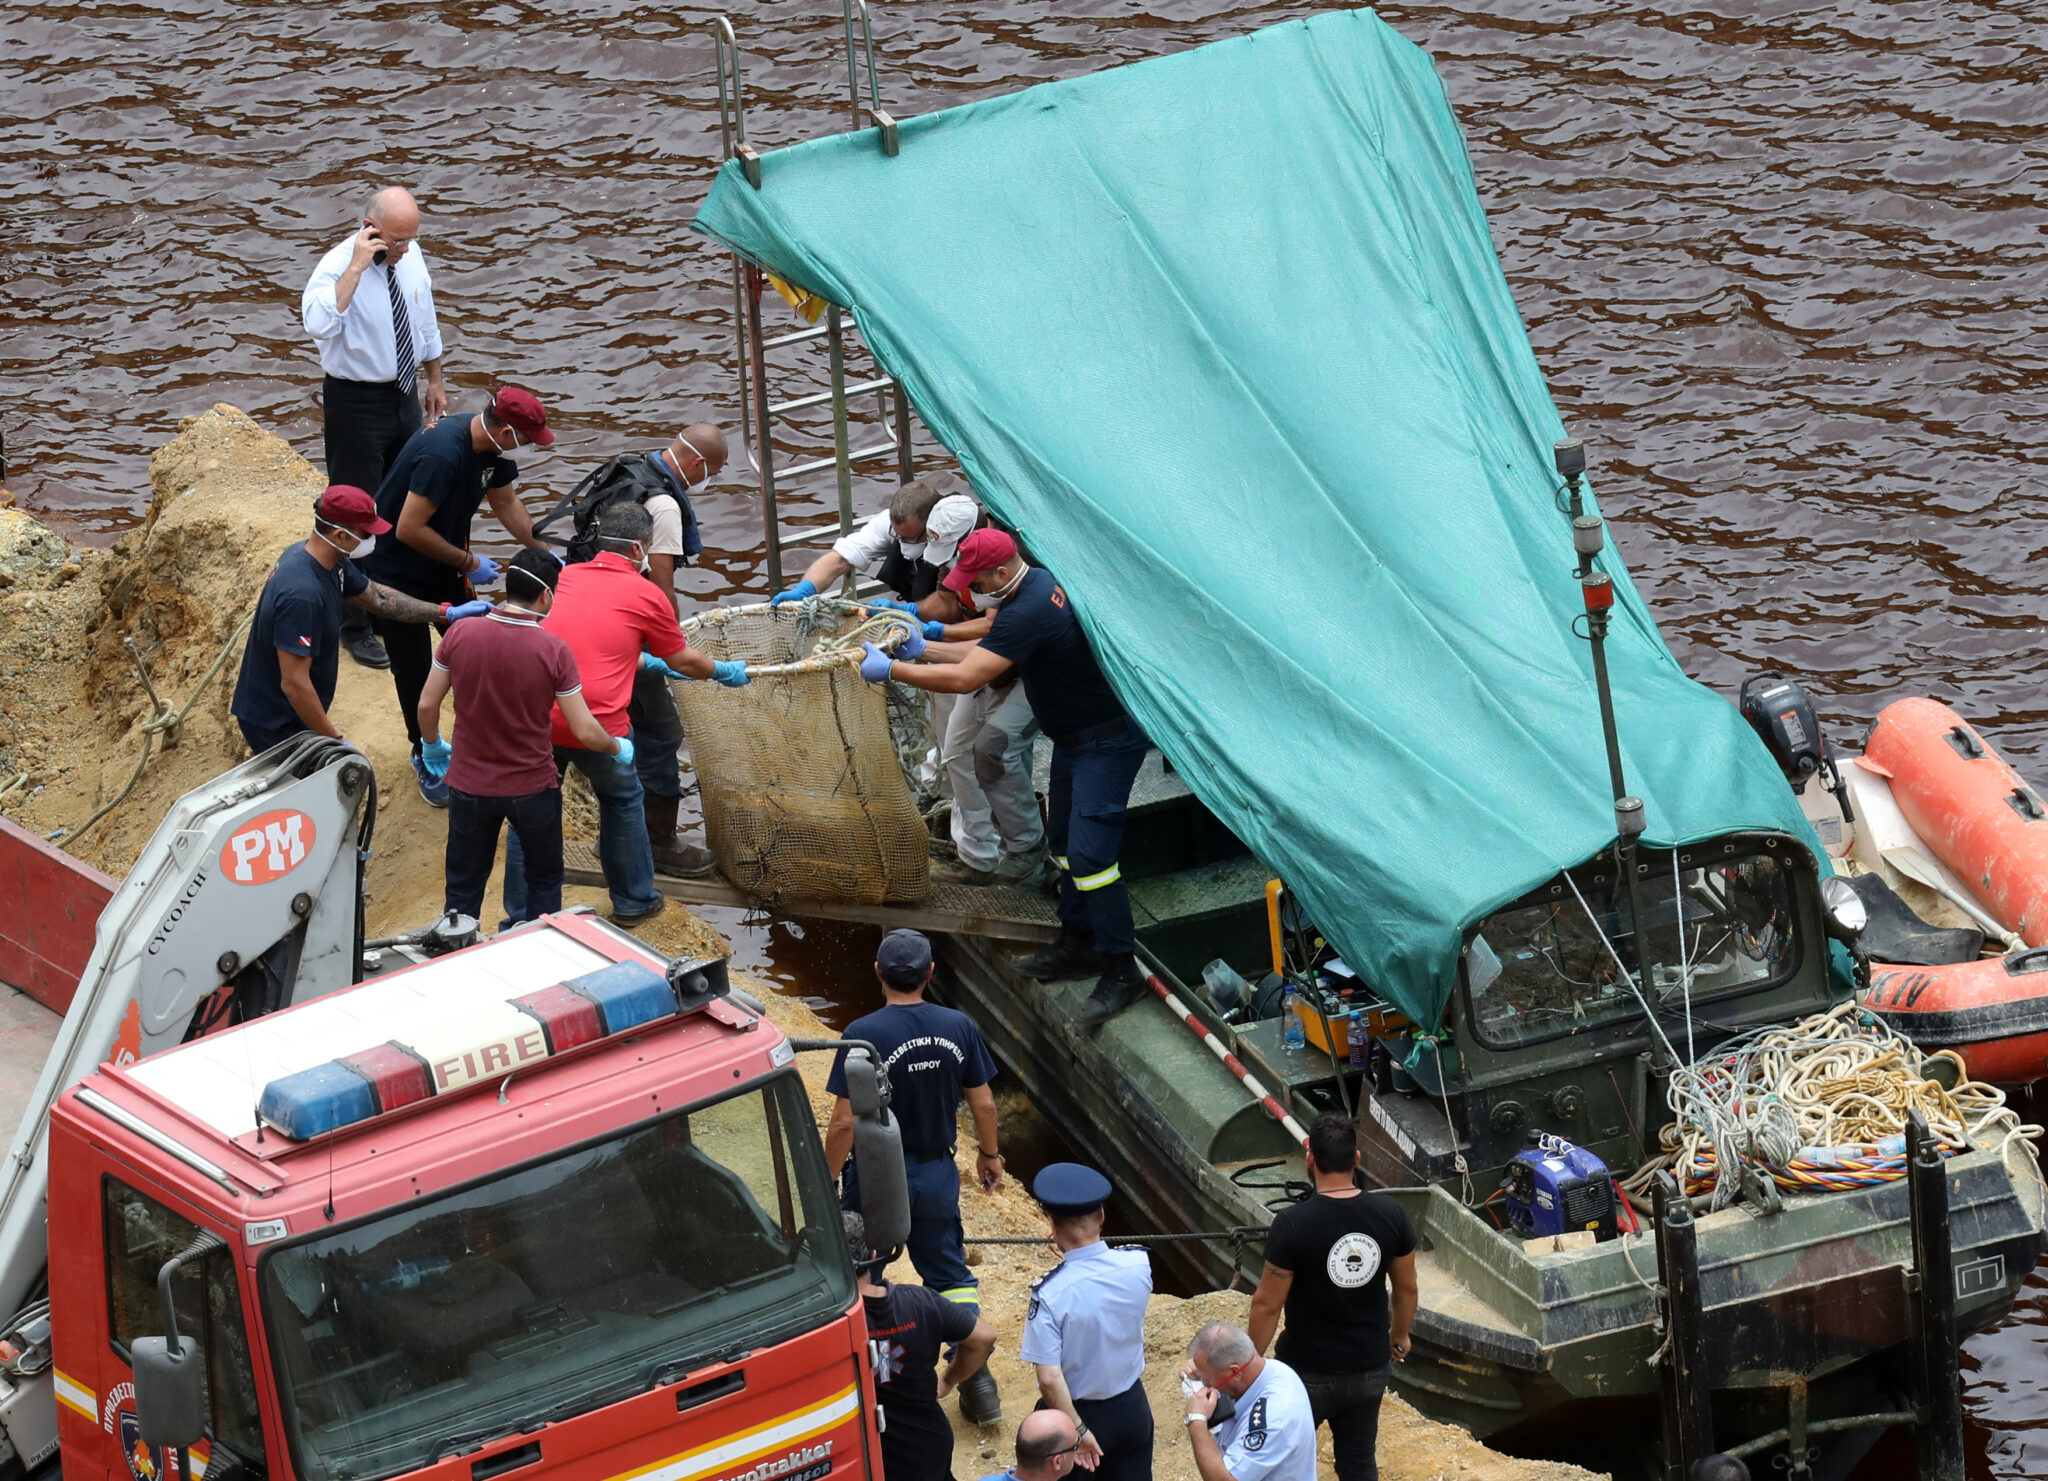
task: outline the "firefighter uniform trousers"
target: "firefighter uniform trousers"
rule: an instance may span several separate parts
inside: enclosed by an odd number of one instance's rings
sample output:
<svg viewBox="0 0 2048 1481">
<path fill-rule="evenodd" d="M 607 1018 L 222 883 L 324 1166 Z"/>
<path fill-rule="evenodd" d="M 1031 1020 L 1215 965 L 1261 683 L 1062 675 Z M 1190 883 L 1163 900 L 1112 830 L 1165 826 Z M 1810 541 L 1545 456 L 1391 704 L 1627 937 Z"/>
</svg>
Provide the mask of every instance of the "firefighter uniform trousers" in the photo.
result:
<svg viewBox="0 0 2048 1481">
<path fill-rule="evenodd" d="M 1134 721 L 1119 719 L 1053 738 L 1047 797 L 1047 841 L 1055 865 L 1061 870 L 1058 915 L 1064 927 L 1093 934 L 1095 950 L 1106 954 L 1133 952 L 1135 936 L 1127 889 L 1122 880 L 1118 860 L 1131 786 L 1151 742 Z"/>
</svg>

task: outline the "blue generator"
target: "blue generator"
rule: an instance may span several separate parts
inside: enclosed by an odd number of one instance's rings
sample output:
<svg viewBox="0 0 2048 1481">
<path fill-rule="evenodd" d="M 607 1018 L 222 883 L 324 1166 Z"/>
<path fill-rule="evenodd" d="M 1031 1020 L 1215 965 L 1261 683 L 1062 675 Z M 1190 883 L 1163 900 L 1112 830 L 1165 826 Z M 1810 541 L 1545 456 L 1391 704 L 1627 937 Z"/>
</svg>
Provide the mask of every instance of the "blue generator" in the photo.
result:
<svg viewBox="0 0 2048 1481">
<path fill-rule="evenodd" d="M 1614 1238 L 1617 1231 L 1616 1195 L 1608 1168 L 1597 1156 L 1553 1134 L 1531 1133 L 1531 1146 L 1509 1161 L 1503 1183 L 1505 1209 L 1510 1222 L 1525 1238 L 1592 1230 L 1600 1242 Z"/>
</svg>

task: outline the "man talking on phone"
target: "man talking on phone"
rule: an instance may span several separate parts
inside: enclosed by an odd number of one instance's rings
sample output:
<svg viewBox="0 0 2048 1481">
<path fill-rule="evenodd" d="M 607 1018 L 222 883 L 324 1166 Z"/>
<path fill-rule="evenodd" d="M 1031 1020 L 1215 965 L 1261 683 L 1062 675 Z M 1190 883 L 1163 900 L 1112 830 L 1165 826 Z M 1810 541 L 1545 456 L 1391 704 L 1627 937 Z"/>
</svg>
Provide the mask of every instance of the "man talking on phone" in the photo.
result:
<svg viewBox="0 0 2048 1481">
<path fill-rule="evenodd" d="M 325 376 L 323 395 L 326 469 L 330 483 L 377 490 L 409 437 L 425 422 L 438 421 L 448 406 L 442 368 L 443 346 L 436 319 L 430 274 L 418 245 L 421 212 L 409 191 L 395 186 L 378 190 L 365 206 L 354 233 L 325 253 L 303 292 L 301 321 L 317 345 Z M 388 668 L 390 657 L 363 614 L 352 607 L 345 614 L 342 643 L 353 659 L 371 668 Z"/>
</svg>

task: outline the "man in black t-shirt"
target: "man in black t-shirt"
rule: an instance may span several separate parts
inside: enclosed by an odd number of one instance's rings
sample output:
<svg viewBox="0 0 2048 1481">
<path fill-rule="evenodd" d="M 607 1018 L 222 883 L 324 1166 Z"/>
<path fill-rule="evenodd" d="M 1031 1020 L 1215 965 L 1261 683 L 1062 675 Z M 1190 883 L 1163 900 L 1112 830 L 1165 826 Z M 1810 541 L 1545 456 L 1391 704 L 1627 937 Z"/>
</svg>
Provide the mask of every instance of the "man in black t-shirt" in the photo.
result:
<svg viewBox="0 0 2048 1481">
<path fill-rule="evenodd" d="M 1251 1304 L 1249 1335 L 1261 1354 L 1269 1347 L 1284 1307 L 1286 1322 L 1275 1355 L 1296 1371 L 1307 1389 L 1316 1424 L 1330 1423 L 1338 1481 L 1377 1481 L 1375 1450 L 1379 1407 L 1395 1361 L 1407 1356 L 1418 1295 L 1414 1256 L 1416 1237 L 1407 1215 L 1393 1199 L 1359 1189 L 1354 1174 L 1359 1161 L 1354 1122 L 1331 1113 L 1316 1120 L 1308 1140 L 1308 1167 L 1317 1189 L 1311 1197 L 1278 1214 L 1268 1232 L 1263 1276 Z"/>
<path fill-rule="evenodd" d="M 313 508 L 313 536 L 284 550 L 260 595 L 230 707 L 251 750 L 258 755 L 304 731 L 342 738 L 329 713 L 334 698 L 345 608 L 353 608 L 393 622 L 417 625 L 481 614 L 489 605 L 434 603 L 418 600 L 367 579 L 349 557 L 367 554 L 391 526 L 379 517 L 370 495 L 356 486 L 331 485 Z"/>
<path fill-rule="evenodd" d="M 873 1044 L 889 1082 L 891 1114 L 900 1126 L 911 1217 L 907 1251 L 922 1282 L 949 1302 L 978 1313 L 978 1279 L 967 1264 L 959 1202 L 961 1179 L 955 1158 L 959 1108 L 965 1100 L 976 1130 L 978 1180 L 984 1193 L 992 1193 L 1001 1181 L 997 1115 L 990 1083 L 996 1066 L 973 1021 L 962 1012 L 924 1000 L 924 991 L 935 970 L 930 942 L 921 932 L 901 928 L 885 935 L 874 968 L 884 991 L 885 1006 L 848 1024 L 844 1037 Z M 854 1120 L 845 1072 L 846 1051 L 841 1049 L 827 1077 L 827 1091 L 836 1098 L 825 1136 L 826 1163 L 836 1175 L 843 1166 L 842 1205 L 860 1207 L 857 1169 L 848 1157 L 854 1142 Z M 982 1375 L 962 1395 L 963 1412 L 980 1424 L 1000 1416 L 1000 1399 L 991 1376 Z"/>
<path fill-rule="evenodd" d="M 468 548 L 473 518 L 486 499 L 505 529 L 524 547 L 546 551 L 546 543 L 533 533 L 530 515 L 517 496 L 518 465 L 505 455 L 523 445 L 548 446 L 554 441 L 543 405 L 529 390 L 503 387 L 480 414 L 445 416 L 406 441 L 376 493 L 377 513 L 394 528 L 361 565 L 371 580 L 426 602 L 461 604 L 499 581 L 498 564 Z M 419 701 L 431 671 L 432 645 L 427 629 L 392 622 L 372 613 L 373 624 L 388 653 L 421 795 L 432 807 L 448 806 L 446 783 L 433 777 L 420 758 Z"/>
<path fill-rule="evenodd" d="M 849 1254 L 854 1263 L 869 1335 L 869 1353 L 880 1411 L 884 1474 L 893 1481 L 951 1481 L 953 1430 L 940 1402 L 970 1376 L 984 1369 L 995 1343 L 995 1329 L 973 1308 L 953 1303 L 928 1286 L 894 1285 L 880 1279 L 887 1260 L 878 1258 L 868 1243 L 861 1215 L 849 1211 L 842 1214 Z M 943 1375 L 935 1372 L 940 1351 L 947 1344 L 956 1344 Z"/>
<path fill-rule="evenodd" d="M 912 632 L 896 650 L 899 659 L 929 658 L 925 665 L 897 662 L 872 643 L 860 670 L 872 683 L 890 679 L 940 694 L 965 694 L 1016 670 L 1038 724 L 1054 745 L 1048 779 L 1046 832 L 1053 863 L 1060 870 L 1059 941 L 1014 963 L 1018 971 L 1040 981 L 1064 980 L 1097 970 L 1101 974 L 1078 1017 L 1091 1027 L 1120 1011 L 1145 991 L 1134 960 L 1134 922 L 1118 862 L 1129 792 L 1151 741 L 1127 712 L 1104 676 L 1067 594 L 1049 572 L 1025 564 L 1011 535 L 986 528 L 967 537 L 943 586 L 996 613 L 988 633 L 975 643 L 929 642 Z"/>
</svg>

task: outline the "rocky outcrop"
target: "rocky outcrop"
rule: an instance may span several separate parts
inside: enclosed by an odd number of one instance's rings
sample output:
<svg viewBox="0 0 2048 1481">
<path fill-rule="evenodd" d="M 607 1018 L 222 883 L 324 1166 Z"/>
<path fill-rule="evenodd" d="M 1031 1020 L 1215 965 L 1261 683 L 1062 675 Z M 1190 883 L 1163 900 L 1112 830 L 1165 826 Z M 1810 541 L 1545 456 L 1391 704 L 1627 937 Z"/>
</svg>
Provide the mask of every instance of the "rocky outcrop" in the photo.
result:
<svg viewBox="0 0 2048 1481">
<path fill-rule="evenodd" d="M 16 508 L 0 507 L 0 589 L 45 589 L 59 583 L 59 573 L 69 566 L 74 577 L 78 573 L 78 563 L 69 543 L 28 514 Z"/>
</svg>

